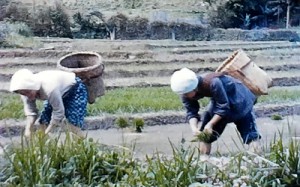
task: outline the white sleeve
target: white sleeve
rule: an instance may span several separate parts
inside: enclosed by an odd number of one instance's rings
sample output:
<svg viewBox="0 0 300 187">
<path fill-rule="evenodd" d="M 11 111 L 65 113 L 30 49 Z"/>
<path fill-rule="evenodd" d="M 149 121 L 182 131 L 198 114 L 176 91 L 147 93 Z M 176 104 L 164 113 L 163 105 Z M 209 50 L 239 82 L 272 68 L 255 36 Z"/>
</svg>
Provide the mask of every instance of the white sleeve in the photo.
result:
<svg viewBox="0 0 300 187">
<path fill-rule="evenodd" d="M 60 122 L 65 116 L 65 110 L 62 98 L 62 96 L 59 90 L 53 90 L 55 91 L 51 92 L 48 98 L 48 101 L 49 103 L 52 107 L 52 114 L 51 121 Z"/>
<path fill-rule="evenodd" d="M 21 98 L 23 102 L 24 106 L 24 110 L 25 116 L 37 116 L 38 114 L 38 110 L 36 104 L 36 100 L 29 100 L 28 97 L 21 95 Z"/>
</svg>

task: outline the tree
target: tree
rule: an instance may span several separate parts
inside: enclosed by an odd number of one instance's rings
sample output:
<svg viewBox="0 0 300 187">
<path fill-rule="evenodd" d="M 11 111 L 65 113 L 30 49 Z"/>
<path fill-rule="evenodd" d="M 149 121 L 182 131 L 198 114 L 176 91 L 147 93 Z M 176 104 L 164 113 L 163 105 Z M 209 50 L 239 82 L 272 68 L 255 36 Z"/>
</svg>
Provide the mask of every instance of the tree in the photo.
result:
<svg viewBox="0 0 300 187">
<path fill-rule="evenodd" d="M 249 1 L 245 0 L 229 0 L 220 4 L 215 0 L 205 0 L 214 11 L 211 11 L 210 16 L 210 22 L 212 26 L 226 28 L 238 28 L 251 29 L 255 28 L 268 27 L 271 25 L 275 25 L 279 26 L 285 20 L 287 29 L 290 25 L 292 14 L 297 15 L 297 7 L 300 3 L 300 0 L 253 0 Z M 217 5 L 217 8 L 213 7 Z"/>
</svg>

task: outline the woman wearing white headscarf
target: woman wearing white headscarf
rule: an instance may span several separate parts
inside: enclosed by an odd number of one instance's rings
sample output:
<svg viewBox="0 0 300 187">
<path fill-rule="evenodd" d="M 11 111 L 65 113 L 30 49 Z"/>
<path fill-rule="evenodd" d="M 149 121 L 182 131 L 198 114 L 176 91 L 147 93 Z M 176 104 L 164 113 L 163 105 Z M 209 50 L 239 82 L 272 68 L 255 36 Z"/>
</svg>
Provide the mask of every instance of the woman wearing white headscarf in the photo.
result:
<svg viewBox="0 0 300 187">
<path fill-rule="evenodd" d="M 194 72 L 187 68 L 183 68 L 180 70 L 175 72 L 171 77 L 171 89 L 176 93 L 180 95 L 183 103 L 187 111 L 187 118 L 194 134 L 198 135 L 203 132 L 211 134 L 210 138 L 204 142 L 200 142 L 200 151 L 206 154 L 210 154 L 211 150 L 211 143 L 217 140 L 217 139 L 223 132 L 227 124 L 232 122 L 235 123 L 238 130 L 245 144 L 252 144 L 253 150 L 260 151 L 257 142 L 261 137 L 257 130 L 253 109 L 253 106 L 256 101 L 256 96 L 240 81 L 228 75 L 221 73 L 210 73 L 204 76 L 197 76 Z M 198 114 L 200 106 L 199 105 L 198 100 L 204 97 L 210 97 L 210 103 L 208 109 L 204 114 L 201 127 L 198 129 L 198 123 L 200 120 L 200 115 Z"/>
<path fill-rule="evenodd" d="M 27 121 L 25 129 L 25 136 L 30 136 L 32 127 L 38 117 L 38 110 L 36 104 L 36 100 L 44 100 L 44 107 L 39 119 L 39 123 L 46 126 L 45 134 L 49 133 L 52 127 L 61 123 L 65 116 L 70 125 L 70 129 L 75 133 L 80 134 L 83 126 L 83 121 L 86 114 L 87 98 L 87 91 L 86 87 L 79 78 L 75 76 L 75 73 L 56 70 L 46 70 L 35 74 L 27 69 L 21 69 L 12 76 L 10 84 L 10 91 L 16 93 L 20 94 L 24 104 L 24 111 L 27 118 Z"/>
</svg>

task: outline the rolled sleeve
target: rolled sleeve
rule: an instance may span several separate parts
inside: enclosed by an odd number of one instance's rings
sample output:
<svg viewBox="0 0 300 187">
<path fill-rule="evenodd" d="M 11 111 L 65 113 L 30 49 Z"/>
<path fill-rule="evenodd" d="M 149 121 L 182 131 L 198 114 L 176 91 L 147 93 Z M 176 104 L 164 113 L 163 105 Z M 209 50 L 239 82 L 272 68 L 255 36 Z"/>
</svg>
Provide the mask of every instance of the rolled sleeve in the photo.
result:
<svg viewBox="0 0 300 187">
<path fill-rule="evenodd" d="M 211 111 L 215 114 L 217 114 L 223 117 L 228 115 L 230 112 L 230 106 L 228 97 L 224 87 L 220 79 L 218 78 L 214 78 L 211 85 L 212 101 L 213 105 L 214 103 L 213 111 Z"/>
</svg>

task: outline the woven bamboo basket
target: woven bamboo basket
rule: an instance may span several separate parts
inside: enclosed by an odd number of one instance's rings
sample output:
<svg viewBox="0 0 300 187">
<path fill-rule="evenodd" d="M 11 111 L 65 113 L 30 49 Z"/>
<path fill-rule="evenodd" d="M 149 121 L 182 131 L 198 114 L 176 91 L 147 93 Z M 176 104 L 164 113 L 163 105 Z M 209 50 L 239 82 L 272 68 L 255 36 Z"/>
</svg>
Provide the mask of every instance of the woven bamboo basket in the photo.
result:
<svg viewBox="0 0 300 187">
<path fill-rule="evenodd" d="M 240 49 L 236 51 L 230 56 L 217 68 L 216 72 L 225 72 L 234 77 L 242 81 L 254 94 L 258 96 L 261 95 L 267 95 L 268 93 L 268 88 L 272 86 L 272 80 L 270 76 L 263 70 L 252 61 L 244 51 Z"/>
<path fill-rule="evenodd" d="M 100 55 L 98 53 L 92 52 L 76 52 L 64 56 L 60 59 L 59 60 L 57 64 L 58 69 L 65 71 L 72 72 L 74 72 L 76 75 L 82 79 L 86 86 L 88 91 L 88 102 L 91 104 L 95 102 L 96 98 L 101 96 L 104 95 L 105 91 L 104 83 L 102 77 L 104 70 L 104 64 L 102 63 L 102 59 Z"/>
</svg>

